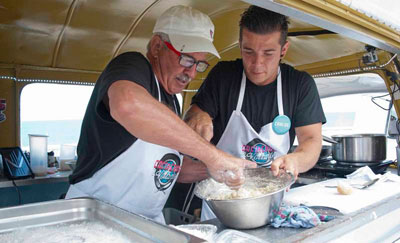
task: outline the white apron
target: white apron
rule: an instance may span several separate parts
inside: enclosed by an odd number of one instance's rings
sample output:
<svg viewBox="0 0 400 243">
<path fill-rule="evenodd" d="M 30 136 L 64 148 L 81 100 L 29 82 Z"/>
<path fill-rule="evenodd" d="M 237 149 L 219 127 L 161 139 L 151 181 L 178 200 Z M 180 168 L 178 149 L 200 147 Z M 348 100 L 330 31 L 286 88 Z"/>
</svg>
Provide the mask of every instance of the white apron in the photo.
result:
<svg viewBox="0 0 400 243">
<path fill-rule="evenodd" d="M 255 131 L 241 111 L 246 85 L 246 76 L 244 70 L 243 72 L 239 96 L 236 110 L 234 110 L 224 131 L 216 147 L 236 157 L 244 158 L 248 160 L 256 162 L 260 166 L 270 166 L 273 160 L 287 153 L 290 147 L 290 140 L 289 131 L 279 136 L 273 129 L 274 122 L 264 125 L 261 129 L 259 134 Z M 278 67 L 277 88 L 277 93 L 279 116 L 284 115 L 282 96 L 282 85 L 280 69 Z M 216 217 L 204 200 L 203 199 L 201 219 L 202 221 L 211 219 Z"/>
<path fill-rule="evenodd" d="M 182 165 L 182 157 L 178 151 L 158 145 L 146 142 L 138 138 L 129 148 L 104 167 L 98 171 L 90 178 L 70 186 L 65 199 L 80 197 L 92 197 L 111 204 L 128 211 L 148 217 L 161 223 L 165 224 L 162 210 L 177 178 Z M 161 97 L 159 84 L 157 78 L 156 79 L 158 90 L 158 99 L 161 103 Z"/>
</svg>

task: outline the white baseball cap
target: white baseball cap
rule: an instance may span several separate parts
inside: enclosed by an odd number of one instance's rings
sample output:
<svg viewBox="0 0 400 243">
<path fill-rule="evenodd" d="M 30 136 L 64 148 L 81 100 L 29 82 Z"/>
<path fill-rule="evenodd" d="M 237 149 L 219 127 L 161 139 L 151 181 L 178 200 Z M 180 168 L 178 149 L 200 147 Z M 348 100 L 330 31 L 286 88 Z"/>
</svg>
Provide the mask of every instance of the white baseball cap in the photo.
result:
<svg viewBox="0 0 400 243">
<path fill-rule="evenodd" d="M 208 16 L 197 10 L 187 6 L 178 5 L 172 7 L 167 10 L 158 18 L 152 33 L 161 32 L 167 34 L 174 48 L 180 52 L 184 53 L 197 52 L 208 52 L 220 58 L 219 54 L 213 44 L 214 30 L 214 25 Z"/>
</svg>

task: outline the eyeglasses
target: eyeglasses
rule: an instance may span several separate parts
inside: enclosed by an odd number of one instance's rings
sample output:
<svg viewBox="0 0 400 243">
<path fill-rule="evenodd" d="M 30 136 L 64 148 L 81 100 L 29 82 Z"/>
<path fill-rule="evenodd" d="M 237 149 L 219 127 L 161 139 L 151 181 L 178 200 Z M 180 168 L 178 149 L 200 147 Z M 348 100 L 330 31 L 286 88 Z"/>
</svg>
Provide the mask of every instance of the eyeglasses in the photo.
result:
<svg viewBox="0 0 400 243">
<path fill-rule="evenodd" d="M 178 51 L 173 47 L 171 43 L 164 41 L 164 42 L 168 48 L 179 56 L 179 64 L 184 67 L 186 68 L 190 68 L 194 65 L 196 64 L 196 71 L 199 72 L 203 72 L 208 68 L 209 64 L 205 61 L 196 61 L 196 59 L 190 56 L 184 54 Z"/>
</svg>

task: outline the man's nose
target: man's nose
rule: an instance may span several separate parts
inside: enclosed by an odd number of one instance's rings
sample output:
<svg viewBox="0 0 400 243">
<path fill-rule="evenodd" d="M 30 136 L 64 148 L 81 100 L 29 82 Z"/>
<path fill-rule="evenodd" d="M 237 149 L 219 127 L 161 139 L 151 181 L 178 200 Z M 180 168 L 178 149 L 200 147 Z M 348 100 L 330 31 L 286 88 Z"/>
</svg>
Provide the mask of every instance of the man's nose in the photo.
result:
<svg viewBox="0 0 400 243">
<path fill-rule="evenodd" d="M 193 66 L 189 68 L 185 68 L 185 74 L 186 74 L 192 79 L 194 79 L 197 73 L 196 66 L 197 68 L 197 64 L 194 64 Z"/>
<path fill-rule="evenodd" d="M 264 65 L 264 60 L 262 55 L 257 55 L 254 57 L 253 64 L 256 66 L 260 66 Z"/>
</svg>

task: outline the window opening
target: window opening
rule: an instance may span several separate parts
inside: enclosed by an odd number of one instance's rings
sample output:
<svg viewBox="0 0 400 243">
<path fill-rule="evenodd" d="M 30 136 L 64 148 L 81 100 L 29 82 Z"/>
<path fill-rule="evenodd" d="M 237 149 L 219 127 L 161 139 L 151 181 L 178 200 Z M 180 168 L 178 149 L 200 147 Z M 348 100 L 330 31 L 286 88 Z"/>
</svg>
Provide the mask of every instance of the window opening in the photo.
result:
<svg viewBox="0 0 400 243">
<path fill-rule="evenodd" d="M 37 134 L 48 135 L 48 151 L 53 151 L 57 157 L 59 154 L 60 145 L 65 144 L 77 145 L 79 139 L 82 121 L 85 113 L 88 102 L 94 87 L 93 86 L 73 85 L 60 84 L 34 83 L 24 87 L 21 93 L 20 106 L 20 115 L 21 119 L 20 134 L 20 142 L 22 150 L 29 151 L 29 139 L 28 134 Z"/>
</svg>

